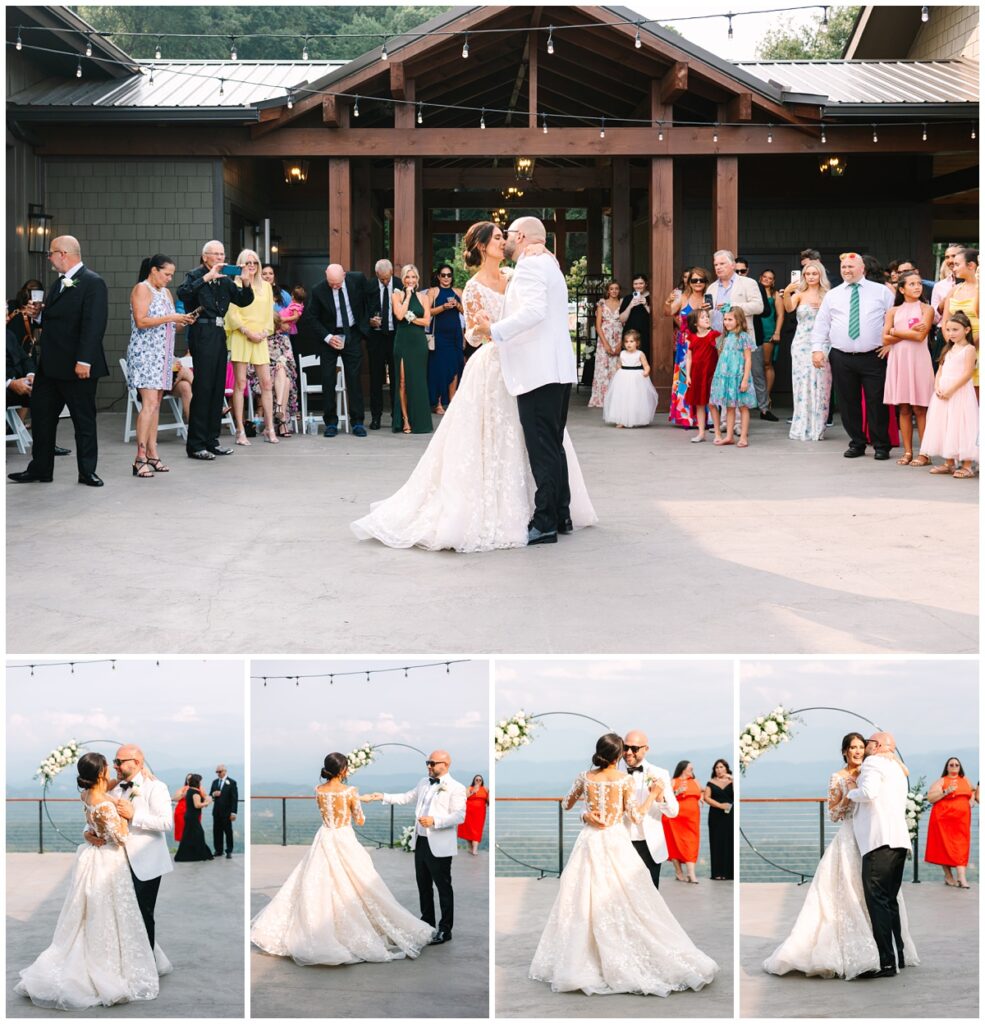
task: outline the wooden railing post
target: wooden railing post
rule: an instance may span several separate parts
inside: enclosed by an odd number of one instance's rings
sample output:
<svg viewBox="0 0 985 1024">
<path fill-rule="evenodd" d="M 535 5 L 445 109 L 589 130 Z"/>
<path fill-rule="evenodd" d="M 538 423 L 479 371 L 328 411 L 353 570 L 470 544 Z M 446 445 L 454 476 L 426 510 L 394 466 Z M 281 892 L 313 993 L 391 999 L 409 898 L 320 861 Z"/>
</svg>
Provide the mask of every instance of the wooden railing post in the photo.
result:
<svg viewBox="0 0 985 1024">
<path fill-rule="evenodd" d="M 287 843 L 287 826 L 286 803 L 286 798 L 281 798 L 282 808 L 282 841 L 281 845 L 286 847 Z"/>
</svg>

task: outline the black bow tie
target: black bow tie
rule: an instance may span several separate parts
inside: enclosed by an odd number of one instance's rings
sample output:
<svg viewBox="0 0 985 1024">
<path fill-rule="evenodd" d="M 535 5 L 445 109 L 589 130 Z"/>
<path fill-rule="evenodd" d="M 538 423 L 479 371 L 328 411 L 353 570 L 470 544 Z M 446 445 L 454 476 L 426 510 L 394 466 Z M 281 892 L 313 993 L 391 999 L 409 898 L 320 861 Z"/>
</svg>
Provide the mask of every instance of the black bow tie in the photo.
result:
<svg viewBox="0 0 985 1024">
<path fill-rule="evenodd" d="M 431 777 L 429 777 L 429 781 L 428 779 L 430 785 L 434 785 L 439 784 L 440 780 L 439 778 Z"/>
<path fill-rule="evenodd" d="M 122 782 L 120 786 L 121 790 L 126 791 L 134 785 L 130 780 L 126 782 Z"/>
<path fill-rule="evenodd" d="M 627 772 L 631 775 L 635 773 L 643 771 L 643 765 L 637 765 L 639 766 L 631 767 L 627 766 Z"/>
</svg>

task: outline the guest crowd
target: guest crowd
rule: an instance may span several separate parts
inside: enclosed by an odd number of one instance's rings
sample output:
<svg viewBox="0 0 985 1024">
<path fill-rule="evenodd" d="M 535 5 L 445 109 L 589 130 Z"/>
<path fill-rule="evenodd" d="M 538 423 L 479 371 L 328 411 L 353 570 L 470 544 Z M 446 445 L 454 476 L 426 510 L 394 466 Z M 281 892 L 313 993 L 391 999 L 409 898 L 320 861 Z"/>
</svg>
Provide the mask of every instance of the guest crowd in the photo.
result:
<svg viewBox="0 0 985 1024">
<path fill-rule="evenodd" d="M 793 402 L 789 437 L 801 441 L 822 441 L 836 403 L 848 440 L 845 458 L 862 457 L 870 445 L 879 461 L 900 445 L 898 464 L 968 479 L 978 458 L 978 251 L 953 243 L 946 250 L 938 282 L 928 282 L 910 260 L 893 261 L 885 274 L 871 256 L 848 251 L 839 256 L 840 285 L 833 286 L 819 251 L 805 249 L 788 285 L 779 288 L 776 271 L 766 269 L 753 281 L 747 260 L 722 249 L 712 255 L 711 268 L 689 266 L 656 311 L 645 274 L 634 276 L 630 295 L 610 280 L 595 311 L 596 346 L 589 407 L 602 409 L 604 421 L 620 427 L 647 426 L 654 418 L 658 396 L 651 382 L 651 322 L 655 311 L 673 320 L 676 340 L 667 420 L 675 426 L 695 431 L 692 444 L 712 439 L 716 446 L 748 447 L 752 412 L 766 422 L 779 422 L 772 408 L 777 362 L 787 336 Z M 184 275 L 173 296 L 176 261 L 163 253 L 144 259 L 130 295 L 131 335 L 125 361 L 127 382 L 140 398 L 132 476 L 146 481 L 169 471 L 156 446 L 161 405 L 166 394 L 180 401 L 187 429 L 186 454 L 203 463 L 235 452 L 220 441 L 224 421 L 232 425 L 236 446 L 249 447 L 253 436 L 278 445 L 300 426 L 301 356 L 314 354 L 319 362 L 325 438 L 336 437 L 342 410 L 355 438 L 368 436 L 361 374 L 364 352 L 369 370 L 369 430 L 379 430 L 386 410 L 393 433 L 427 433 L 454 398 L 468 355 L 461 293 L 449 264 L 438 266 L 427 288 L 417 267 L 378 260 L 371 276 L 332 263 L 314 286 L 283 288 L 255 251 L 246 248 L 228 265 L 222 241 L 211 240 L 202 247 L 200 265 Z M 100 276 L 84 264 L 79 240 L 63 235 L 51 243 L 48 259 L 60 278 L 46 291 L 40 281 L 28 280 L 7 307 L 7 406 L 32 423 L 34 455 L 26 470 L 8 475 L 16 482 L 51 481 L 55 456 L 69 453 L 54 443 L 58 417 L 66 405 L 75 426 L 79 482 L 102 487 L 97 470 L 95 382 L 109 373 L 102 344 L 108 313 L 107 288 Z"/>
</svg>

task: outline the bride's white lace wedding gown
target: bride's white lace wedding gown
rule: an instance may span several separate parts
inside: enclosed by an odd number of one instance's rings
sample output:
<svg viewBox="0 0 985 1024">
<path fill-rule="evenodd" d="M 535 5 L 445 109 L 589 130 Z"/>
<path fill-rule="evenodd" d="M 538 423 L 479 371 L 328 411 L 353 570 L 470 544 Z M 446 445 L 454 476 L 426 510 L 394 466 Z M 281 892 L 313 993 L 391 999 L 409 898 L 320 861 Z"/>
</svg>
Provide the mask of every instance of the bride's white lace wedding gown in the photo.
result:
<svg viewBox="0 0 985 1024">
<path fill-rule="evenodd" d="M 841 822 L 841 826 L 819 862 L 805 898 L 804 904 L 789 935 L 764 963 L 764 969 L 769 973 L 780 975 L 795 971 L 814 976 L 852 979 L 865 972 L 879 969 L 879 956 L 865 902 L 861 876 L 861 856 L 852 825 L 855 804 L 847 799 L 848 777 L 842 772 L 836 772 L 830 778 L 828 802 L 829 817 L 834 822 Z M 917 953 L 909 932 L 905 904 L 901 893 L 899 903 L 906 964 L 919 964 Z"/>
<path fill-rule="evenodd" d="M 15 993 L 28 996 L 36 1005 L 50 1009 L 73 1010 L 155 999 L 159 993 L 159 975 L 171 972 L 171 965 L 158 947 L 152 951 L 136 898 L 125 848 L 127 838 L 114 804 L 107 800 L 85 808 L 88 830 L 107 842 L 98 847 L 85 842 L 78 848 L 68 890 L 51 943 L 30 966 L 21 971 Z"/>
<path fill-rule="evenodd" d="M 370 513 L 352 524 L 352 529 L 359 539 L 374 538 L 395 549 L 416 546 L 431 550 L 450 549 L 466 553 L 527 545 L 528 522 L 533 515 L 535 490 L 515 399 L 506 389 L 495 343 L 482 344 L 466 363 L 459 387 L 428 446 L 406 483 L 391 498 L 372 504 Z M 570 515 L 576 529 L 598 522 L 570 439 L 566 431 L 564 442 L 571 494 Z M 467 324 L 466 338 L 471 338 L 478 311 L 484 311 L 493 323 L 502 317 L 505 296 L 472 278 L 465 286 L 463 300 Z"/>
<path fill-rule="evenodd" d="M 382 962 L 408 957 L 417 957 L 433 936 L 435 930 L 399 904 L 374 867 L 369 853 L 358 841 L 351 823 L 365 824 L 356 788 L 350 786 L 338 791 L 315 791 L 323 822 L 309 849 L 269 904 L 252 920 L 251 942 L 267 953 L 291 958 L 300 965 L 337 965 L 364 962 Z"/>
<path fill-rule="evenodd" d="M 564 805 L 569 809 L 579 798 L 608 826 L 602 830 L 586 825 L 578 836 L 570 858 L 561 875 L 559 890 L 530 969 L 530 978 L 550 984 L 555 993 L 580 990 L 588 994 L 630 993 L 665 996 L 674 991 L 698 990 L 711 982 L 719 971 L 716 963 L 694 945 L 653 885 L 648 870 L 634 848 L 623 820 L 627 813 L 636 823 L 641 820 L 629 775 L 610 781 L 591 781 L 584 772 L 576 779 Z"/>
</svg>

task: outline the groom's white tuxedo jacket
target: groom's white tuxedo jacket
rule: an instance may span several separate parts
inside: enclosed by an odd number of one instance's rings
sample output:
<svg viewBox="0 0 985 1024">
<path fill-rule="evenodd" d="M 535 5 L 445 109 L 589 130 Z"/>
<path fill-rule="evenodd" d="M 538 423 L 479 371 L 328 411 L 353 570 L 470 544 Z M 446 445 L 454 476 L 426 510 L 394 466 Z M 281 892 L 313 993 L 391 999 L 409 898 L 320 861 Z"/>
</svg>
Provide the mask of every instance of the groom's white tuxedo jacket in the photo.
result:
<svg viewBox="0 0 985 1024">
<path fill-rule="evenodd" d="M 882 846 L 909 849 L 911 845 L 906 819 L 906 802 L 908 785 L 900 763 L 894 758 L 875 754 L 865 759 L 856 782 L 857 788 L 849 792 L 848 796 L 856 805 L 853 821 L 854 833 L 862 856 Z"/>
<path fill-rule="evenodd" d="M 160 780 L 149 780 L 139 773 L 133 778 L 135 794 L 131 800 L 134 813 L 129 823 L 129 837 L 126 844 L 126 852 L 134 875 L 143 882 L 173 871 L 167 837 L 173 830 L 173 817 L 170 793 L 166 784 Z M 108 795 L 114 799 L 130 799 L 131 790 L 124 792 L 118 784 Z"/>
<path fill-rule="evenodd" d="M 637 804 L 641 806 L 649 795 L 648 777 L 656 779 L 663 784 L 664 799 L 653 803 L 640 824 L 634 823 L 628 814 L 623 819 L 628 830 L 632 841 L 645 841 L 654 862 L 661 863 L 667 860 L 668 852 L 665 836 L 661 821 L 662 817 L 675 818 L 679 812 L 679 805 L 673 790 L 672 782 L 669 772 L 644 760 L 642 763 L 643 771 L 630 774 L 634 787 L 634 797 Z"/>
<path fill-rule="evenodd" d="M 577 383 L 577 367 L 568 327 L 568 295 L 566 282 L 554 257 L 548 253 L 520 258 L 506 291 L 502 318 L 491 326 L 490 334 L 498 346 L 504 382 L 509 393 L 515 397 L 550 383 Z"/>
<path fill-rule="evenodd" d="M 427 777 L 423 778 L 414 789 L 402 794 L 383 793 L 383 804 L 404 804 L 415 803 L 415 821 L 422 817 L 433 817 L 433 825 L 426 828 L 417 823 L 410 847 L 415 850 L 418 836 L 422 835 L 428 838 L 431 852 L 436 857 L 454 856 L 457 852 L 457 826 L 465 822 L 466 788 L 447 773 L 436 785 L 431 785 Z"/>
</svg>

